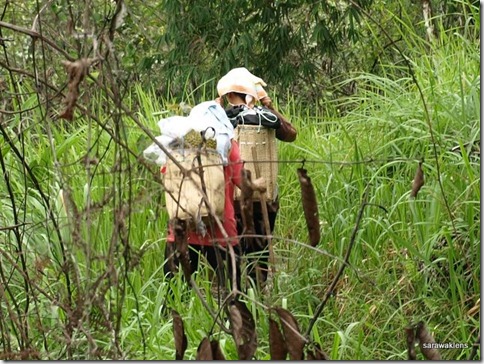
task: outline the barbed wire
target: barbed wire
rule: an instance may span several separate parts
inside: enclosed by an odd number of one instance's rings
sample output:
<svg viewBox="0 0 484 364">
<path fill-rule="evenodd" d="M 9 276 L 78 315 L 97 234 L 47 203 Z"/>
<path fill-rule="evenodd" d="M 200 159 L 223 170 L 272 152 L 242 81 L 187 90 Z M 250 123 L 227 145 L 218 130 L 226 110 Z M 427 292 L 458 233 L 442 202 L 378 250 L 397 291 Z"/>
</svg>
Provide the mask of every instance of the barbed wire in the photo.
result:
<svg viewBox="0 0 484 364">
<path fill-rule="evenodd" d="M 316 164 L 339 165 L 356 165 L 365 164 L 380 163 L 403 162 L 417 162 L 422 160 L 421 156 L 414 158 L 394 158 L 378 159 L 370 158 L 362 160 L 354 161 L 332 161 L 321 159 L 290 159 L 268 160 L 244 160 L 245 163 L 267 163 L 290 164 Z"/>
</svg>

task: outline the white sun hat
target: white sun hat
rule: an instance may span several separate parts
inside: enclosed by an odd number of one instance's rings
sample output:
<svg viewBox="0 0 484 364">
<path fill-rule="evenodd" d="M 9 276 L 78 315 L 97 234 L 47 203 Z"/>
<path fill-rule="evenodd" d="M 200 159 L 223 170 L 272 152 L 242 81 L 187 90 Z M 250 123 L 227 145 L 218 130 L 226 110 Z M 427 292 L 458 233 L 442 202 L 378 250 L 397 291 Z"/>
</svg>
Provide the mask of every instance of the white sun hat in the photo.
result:
<svg viewBox="0 0 484 364">
<path fill-rule="evenodd" d="M 220 97 L 232 92 L 237 92 L 252 96 L 254 99 L 259 100 L 261 96 L 267 95 L 261 86 L 266 86 L 266 83 L 260 78 L 254 75 L 244 67 L 238 67 L 240 68 L 235 68 L 230 71 L 220 79 L 217 85 L 217 91 Z"/>
</svg>

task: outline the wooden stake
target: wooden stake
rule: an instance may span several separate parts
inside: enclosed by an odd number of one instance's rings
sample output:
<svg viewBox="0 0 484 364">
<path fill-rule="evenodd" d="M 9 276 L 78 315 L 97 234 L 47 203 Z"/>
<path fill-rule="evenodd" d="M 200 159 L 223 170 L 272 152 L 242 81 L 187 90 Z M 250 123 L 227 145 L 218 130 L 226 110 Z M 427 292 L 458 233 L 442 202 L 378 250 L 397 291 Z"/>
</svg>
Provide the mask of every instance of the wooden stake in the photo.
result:
<svg viewBox="0 0 484 364">
<path fill-rule="evenodd" d="M 259 191 L 259 195 L 261 204 L 265 230 L 268 242 L 269 256 L 270 267 L 269 268 L 269 272 L 275 273 L 275 261 L 272 243 L 272 239 L 271 235 L 269 219 L 268 215 L 266 195 L 266 191 Z M 257 152 L 255 146 L 251 147 L 252 156 L 254 161 L 253 166 L 254 164 L 254 170 L 257 178 L 261 178 L 259 167 L 257 163 Z"/>
</svg>

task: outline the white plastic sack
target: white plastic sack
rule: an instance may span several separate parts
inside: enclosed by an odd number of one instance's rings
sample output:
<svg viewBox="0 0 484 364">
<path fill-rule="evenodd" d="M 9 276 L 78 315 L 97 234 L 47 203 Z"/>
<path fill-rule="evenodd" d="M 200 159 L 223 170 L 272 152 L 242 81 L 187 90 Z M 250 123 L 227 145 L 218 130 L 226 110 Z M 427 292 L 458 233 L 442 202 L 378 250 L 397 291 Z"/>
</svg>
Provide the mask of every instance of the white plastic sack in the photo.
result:
<svg viewBox="0 0 484 364">
<path fill-rule="evenodd" d="M 162 135 L 156 137 L 155 139 L 166 148 L 170 150 L 169 144 L 177 138 L 182 138 L 190 129 L 190 125 L 186 121 L 187 117 L 177 116 L 173 116 L 161 120 L 157 123 Z M 143 151 L 144 158 L 161 166 L 165 164 L 167 158 L 165 154 L 162 150 L 156 143 L 153 143 Z"/>
<path fill-rule="evenodd" d="M 166 155 L 156 143 L 152 143 L 150 146 L 143 151 L 143 155 L 145 159 L 156 164 L 160 166 L 166 164 Z M 166 135 L 162 135 L 155 138 L 159 143 L 168 148 L 169 143 L 174 139 Z"/>
<path fill-rule="evenodd" d="M 195 130 L 202 131 L 210 127 L 214 128 L 216 133 L 215 137 L 217 144 L 216 150 L 220 155 L 224 165 L 228 165 L 228 156 L 231 144 L 231 140 L 234 136 L 234 129 L 223 108 L 215 101 L 208 101 L 196 105 L 190 112 L 189 116 L 192 120 Z"/>
<path fill-rule="evenodd" d="M 188 116 L 193 119 L 194 128 L 199 131 L 205 130 L 208 127 L 214 127 L 218 135 L 219 134 L 227 134 L 230 138 L 234 138 L 234 129 L 227 116 L 224 109 L 215 101 L 208 101 L 195 105 Z"/>
<path fill-rule="evenodd" d="M 234 131 L 233 127 L 225 113 L 224 109 L 214 101 L 207 101 L 195 106 L 188 117 L 179 116 L 175 116 L 163 119 L 158 122 L 159 127 L 162 135 L 155 139 L 170 151 L 170 143 L 178 138 L 183 138 L 191 129 L 200 132 L 212 128 L 216 131 L 213 137 L 217 143 L 216 149 L 222 159 L 224 165 L 228 164 L 228 155 L 230 151 L 231 140 L 234 136 Z M 167 156 L 156 143 L 154 143 L 144 150 L 143 154 L 144 158 L 161 166 L 166 163 Z"/>
<path fill-rule="evenodd" d="M 181 138 L 188 132 L 189 132 L 192 127 L 188 121 L 186 116 L 172 116 L 161 120 L 157 123 L 161 133 L 163 135 L 171 137 L 173 139 L 177 138 Z"/>
</svg>

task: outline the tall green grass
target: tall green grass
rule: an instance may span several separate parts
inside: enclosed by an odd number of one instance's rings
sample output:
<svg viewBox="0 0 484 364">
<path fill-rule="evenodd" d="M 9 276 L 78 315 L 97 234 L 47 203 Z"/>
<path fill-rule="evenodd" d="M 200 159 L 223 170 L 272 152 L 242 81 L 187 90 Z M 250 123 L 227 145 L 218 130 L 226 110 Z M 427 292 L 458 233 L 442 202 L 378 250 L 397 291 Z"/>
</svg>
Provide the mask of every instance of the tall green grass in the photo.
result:
<svg viewBox="0 0 484 364">
<path fill-rule="evenodd" d="M 369 185 L 372 205 L 367 206 L 364 220 L 350 262 L 356 270 L 348 269 L 334 300 L 325 310 L 320 325 L 330 331 L 321 338 L 321 344 L 328 349 L 334 345 L 331 354 L 334 359 L 406 359 L 403 326 L 421 319 L 429 324 L 438 342 L 466 343 L 470 348 L 479 331 L 479 316 L 467 314 L 480 298 L 480 194 L 479 186 L 480 154 L 476 151 L 480 138 L 479 108 L 480 72 L 476 57 L 479 51 L 477 40 L 465 39 L 458 35 L 447 34 L 428 52 L 419 47 L 411 61 L 412 69 L 425 98 L 421 98 L 411 77 L 396 79 L 365 74 L 358 75 L 344 82 L 357 81 L 359 91 L 355 95 L 336 102 L 334 108 L 350 109 L 343 117 L 314 119 L 297 119 L 299 135 L 297 146 L 288 145 L 281 148 L 282 159 L 294 160 L 313 159 L 327 162 L 305 163 L 318 192 L 322 233 L 321 247 L 340 257 L 345 253 L 364 189 Z M 309 303 L 314 308 L 336 271 L 338 264 L 324 256 L 318 257 L 308 249 L 281 243 L 287 278 L 278 295 L 289 298 L 289 307 L 299 307 L 303 313 Z M 282 179 L 282 212 L 279 218 L 279 233 L 283 236 L 291 235 L 302 241 L 306 238 L 301 208 L 295 213 L 292 206 L 298 198 L 295 164 L 282 169 L 286 174 Z M 415 199 L 409 197 L 413 178 L 419 160 L 423 160 L 426 183 Z M 468 356 L 470 350 L 444 351 L 443 358 L 462 359 Z M 422 101 L 427 105 L 436 143 L 432 140 Z M 440 163 L 440 174 L 437 174 L 436 162 Z M 385 207 L 386 212 L 375 205 Z"/>
</svg>

